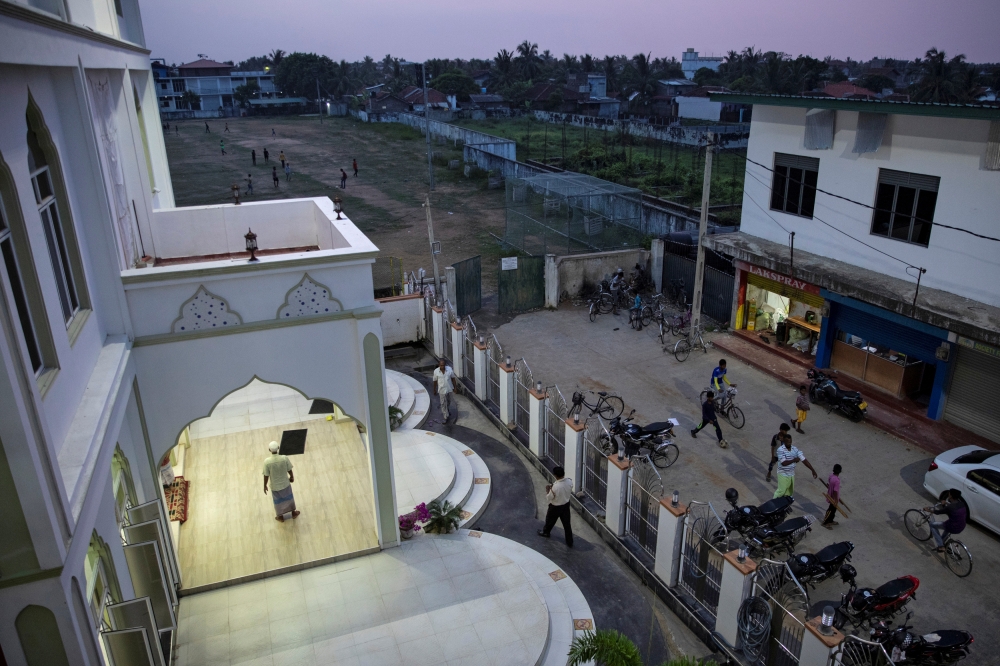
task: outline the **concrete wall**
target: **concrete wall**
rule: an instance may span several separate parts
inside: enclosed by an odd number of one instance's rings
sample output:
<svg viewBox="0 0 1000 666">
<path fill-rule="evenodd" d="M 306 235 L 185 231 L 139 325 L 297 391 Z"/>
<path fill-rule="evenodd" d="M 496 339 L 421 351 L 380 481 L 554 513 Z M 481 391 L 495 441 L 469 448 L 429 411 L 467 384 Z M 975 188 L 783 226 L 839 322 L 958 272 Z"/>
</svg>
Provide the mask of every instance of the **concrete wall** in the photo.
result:
<svg viewBox="0 0 1000 666">
<path fill-rule="evenodd" d="M 641 249 L 627 250 L 563 256 L 557 257 L 555 261 L 558 269 L 559 295 L 566 291 L 571 299 L 587 295 L 591 291 L 606 277 L 619 268 L 624 269 L 627 275 L 633 270 L 636 263 L 641 264 L 648 272 L 649 251 Z"/>
<path fill-rule="evenodd" d="M 535 118 L 541 121 L 559 124 L 566 123 L 572 126 L 607 131 L 621 131 L 623 125 L 627 133 L 634 137 L 651 139 L 685 145 L 698 146 L 704 145 L 708 131 L 718 134 L 717 140 L 726 148 L 746 148 L 750 133 L 750 123 L 712 126 L 663 126 L 651 125 L 641 122 L 572 114 L 567 114 L 536 110 L 532 112 Z"/>
<path fill-rule="evenodd" d="M 383 344 L 387 346 L 420 341 L 420 328 L 423 322 L 423 295 L 419 294 L 391 297 L 377 300 L 383 311 L 381 318 L 381 324 L 383 336 Z"/>
<path fill-rule="evenodd" d="M 467 145 L 472 145 L 486 152 L 512 160 L 516 160 L 516 142 L 473 130 L 468 129 L 437 120 L 431 119 L 429 127 L 432 136 L 440 137 Z M 405 114 L 399 114 L 399 122 L 419 130 L 423 134 L 426 129 L 427 120 L 420 116 Z"/>
<path fill-rule="evenodd" d="M 722 102 L 714 102 L 706 97 L 691 97 L 679 96 L 675 98 L 678 107 L 678 117 L 684 118 L 717 121 L 721 118 Z"/>
<path fill-rule="evenodd" d="M 838 110 L 832 150 L 806 150 L 804 144 L 806 108 L 755 106 L 748 158 L 771 167 L 775 151 L 819 158 L 818 187 L 872 206 L 880 168 L 941 177 L 934 221 L 995 237 L 1000 234 L 995 212 L 1000 209 L 1000 172 L 983 169 L 990 121 L 890 115 L 879 151 L 861 155 L 852 153 L 859 113 Z M 985 241 L 964 233 L 934 226 L 928 248 L 871 234 L 872 210 L 819 192 L 814 214 L 838 229 L 902 261 L 896 261 L 857 242 L 819 222 L 769 209 L 771 172 L 748 161 L 741 231 L 786 245 L 788 234 L 774 220 L 795 233 L 796 248 L 910 281 L 906 264 L 927 268 L 920 284 L 1000 307 L 1000 269 L 995 242 Z"/>
</svg>

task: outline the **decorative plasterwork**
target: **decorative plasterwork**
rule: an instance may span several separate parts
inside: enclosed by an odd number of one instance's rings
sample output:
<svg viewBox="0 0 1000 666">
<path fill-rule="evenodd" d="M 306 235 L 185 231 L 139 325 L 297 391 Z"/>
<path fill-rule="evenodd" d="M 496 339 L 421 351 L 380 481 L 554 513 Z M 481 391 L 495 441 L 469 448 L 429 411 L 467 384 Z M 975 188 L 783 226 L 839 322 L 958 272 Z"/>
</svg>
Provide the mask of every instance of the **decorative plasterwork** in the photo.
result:
<svg viewBox="0 0 1000 666">
<path fill-rule="evenodd" d="M 304 274 L 302 280 L 286 294 L 285 302 L 279 309 L 277 313 L 277 319 L 287 319 L 328 314 L 342 311 L 343 307 L 340 301 L 331 296 L 329 288 L 313 280 L 308 274 Z"/>
<path fill-rule="evenodd" d="M 227 302 L 222 298 L 211 293 L 203 286 L 199 286 L 194 296 L 181 306 L 180 315 L 173 323 L 171 327 L 171 333 L 183 333 L 237 326 L 243 323 L 239 314 L 230 310 Z"/>
</svg>

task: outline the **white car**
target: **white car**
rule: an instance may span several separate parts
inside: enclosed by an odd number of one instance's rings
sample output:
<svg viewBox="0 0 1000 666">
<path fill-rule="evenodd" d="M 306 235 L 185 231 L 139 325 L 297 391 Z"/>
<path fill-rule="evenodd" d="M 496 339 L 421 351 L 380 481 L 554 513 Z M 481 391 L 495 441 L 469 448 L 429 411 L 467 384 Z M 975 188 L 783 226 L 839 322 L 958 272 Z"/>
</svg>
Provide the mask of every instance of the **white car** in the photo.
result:
<svg viewBox="0 0 1000 666">
<path fill-rule="evenodd" d="M 950 450 L 937 456 L 925 474 L 924 488 L 936 498 L 945 490 L 955 489 L 960 490 L 969 510 L 969 517 L 988 529 L 1000 534 L 1000 451 L 991 451 L 971 444 Z"/>
</svg>

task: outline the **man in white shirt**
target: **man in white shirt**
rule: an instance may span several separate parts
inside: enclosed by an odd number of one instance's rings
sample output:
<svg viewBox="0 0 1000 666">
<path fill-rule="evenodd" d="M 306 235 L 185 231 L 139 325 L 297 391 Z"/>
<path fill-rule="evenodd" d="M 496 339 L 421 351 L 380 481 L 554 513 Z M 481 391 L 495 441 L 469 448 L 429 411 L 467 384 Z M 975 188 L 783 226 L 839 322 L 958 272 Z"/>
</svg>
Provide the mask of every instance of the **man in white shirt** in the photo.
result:
<svg viewBox="0 0 1000 666">
<path fill-rule="evenodd" d="M 270 481 L 270 488 L 276 515 L 275 519 L 284 523 L 284 516 L 290 513 L 293 520 L 301 513 L 296 509 L 294 497 L 291 485 L 294 481 L 294 475 L 291 461 L 287 456 L 279 454 L 280 445 L 276 440 L 269 443 L 270 456 L 266 459 L 263 466 L 264 488 L 264 494 L 268 493 L 268 486 Z"/>
<path fill-rule="evenodd" d="M 570 514 L 571 508 L 569 502 L 572 495 L 572 480 L 565 477 L 565 471 L 563 467 L 557 465 L 553 470 L 556 481 L 552 484 L 546 486 L 547 496 L 549 504 L 543 529 L 537 531 L 540 536 L 548 538 L 557 520 L 561 520 L 563 527 L 567 546 L 573 548 L 573 536 L 570 521 Z"/>
<path fill-rule="evenodd" d="M 438 368 L 433 372 L 433 380 L 440 399 L 440 406 L 445 423 L 449 420 L 452 409 L 455 413 L 455 423 L 457 423 L 458 412 L 454 397 L 454 391 L 457 390 L 457 382 L 452 368 L 446 365 L 445 359 L 440 359 Z"/>
<path fill-rule="evenodd" d="M 778 487 L 773 497 L 792 496 L 794 492 L 794 478 L 796 463 L 801 462 L 812 472 L 813 478 L 818 478 L 817 472 L 807 460 L 803 452 L 792 445 L 792 436 L 785 433 L 782 445 L 777 448 L 776 454 L 778 461 L 777 477 L 778 481 Z"/>
</svg>

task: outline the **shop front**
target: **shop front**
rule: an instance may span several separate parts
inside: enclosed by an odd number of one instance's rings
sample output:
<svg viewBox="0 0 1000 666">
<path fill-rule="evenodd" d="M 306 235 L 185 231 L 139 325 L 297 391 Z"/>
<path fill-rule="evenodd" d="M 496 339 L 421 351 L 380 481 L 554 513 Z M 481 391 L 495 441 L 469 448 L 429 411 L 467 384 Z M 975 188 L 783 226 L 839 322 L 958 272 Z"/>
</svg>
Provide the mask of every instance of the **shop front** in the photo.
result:
<svg viewBox="0 0 1000 666">
<path fill-rule="evenodd" d="M 739 277 L 739 285 L 736 317 L 736 327 L 810 361 L 815 354 L 822 328 L 825 303 L 820 287 L 759 266 L 737 261 L 735 263 Z"/>
<path fill-rule="evenodd" d="M 986 388 L 994 386 L 1000 374 L 1000 349 L 959 335 L 955 347 L 955 366 L 947 392 L 947 399 L 944 411 L 944 419 L 959 426 L 1000 444 L 1000 410 L 997 405 L 994 391 Z"/>
<path fill-rule="evenodd" d="M 945 330 L 824 289 L 821 294 L 829 304 L 829 316 L 821 333 L 816 358 L 816 367 L 828 367 L 860 380 L 901 400 L 909 400 L 926 409 L 928 418 L 939 419 L 942 414 L 944 391 L 949 375 L 949 362 L 953 350 Z"/>
</svg>

